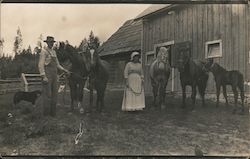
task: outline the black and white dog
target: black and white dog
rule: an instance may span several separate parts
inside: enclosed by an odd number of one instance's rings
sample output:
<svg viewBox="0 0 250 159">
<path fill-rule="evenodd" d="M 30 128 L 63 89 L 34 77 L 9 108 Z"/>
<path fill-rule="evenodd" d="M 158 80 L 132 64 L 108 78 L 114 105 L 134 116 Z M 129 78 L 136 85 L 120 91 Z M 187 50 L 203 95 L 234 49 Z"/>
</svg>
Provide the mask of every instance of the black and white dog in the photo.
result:
<svg viewBox="0 0 250 159">
<path fill-rule="evenodd" d="M 18 104 L 19 102 L 24 101 L 31 102 L 34 106 L 35 104 L 35 103 L 38 97 L 41 96 L 41 91 L 39 90 L 35 90 L 37 91 L 28 92 L 20 91 L 16 93 L 15 94 L 13 99 L 14 105 Z"/>
</svg>

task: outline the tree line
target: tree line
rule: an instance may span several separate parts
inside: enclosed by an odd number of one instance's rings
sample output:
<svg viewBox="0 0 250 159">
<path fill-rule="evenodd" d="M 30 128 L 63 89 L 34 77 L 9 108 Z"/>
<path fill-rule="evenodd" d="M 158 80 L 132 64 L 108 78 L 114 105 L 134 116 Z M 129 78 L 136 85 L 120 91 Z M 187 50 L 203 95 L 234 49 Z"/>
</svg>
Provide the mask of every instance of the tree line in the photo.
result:
<svg viewBox="0 0 250 159">
<path fill-rule="evenodd" d="M 43 46 L 42 44 L 44 39 L 42 33 L 38 38 L 37 44 L 33 50 L 32 49 L 29 45 L 27 49 L 23 49 L 22 43 L 23 39 L 22 34 L 20 28 L 17 29 L 17 34 L 14 41 L 14 46 L 13 48 L 14 56 L 7 56 L 3 54 L 0 58 L 0 79 L 19 78 L 21 75 L 21 73 L 39 73 L 38 68 L 39 55 Z M 97 48 L 100 46 L 100 41 L 98 37 L 94 35 L 93 31 L 91 31 L 88 37 L 89 38 L 83 38 L 83 39 L 79 45 L 80 46 L 75 46 L 75 48 L 80 49 L 83 44 L 87 43 Z M 1 39 L 0 42 L 0 47 L 3 47 L 5 41 Z M 69 43 L 67 40 L 64 42 Z M 57 44 L 54 46 L 57 47 Z"/>
</svg>

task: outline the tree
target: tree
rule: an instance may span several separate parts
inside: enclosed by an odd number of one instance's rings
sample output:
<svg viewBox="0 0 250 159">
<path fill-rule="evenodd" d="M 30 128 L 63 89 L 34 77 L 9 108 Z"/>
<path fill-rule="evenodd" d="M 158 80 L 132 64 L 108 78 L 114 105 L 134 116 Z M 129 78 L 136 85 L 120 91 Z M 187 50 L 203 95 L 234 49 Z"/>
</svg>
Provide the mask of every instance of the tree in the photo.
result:
<svg viewBox="0 0 250 159">
<path fill-rule="evenodd" d="M 3 50 L 4 43 L 4 39 L 0 39 L 0 57 L 2 57 L 4 55 Z"/>
<path fill-rule="evenodd" d="M 22 36 L 20 28 L 18 26 L 17 33 L 17 34 L 15 38 L 14 45 L 14 50 L 13 50 L 15 54 L 16 56 L 16 54 L 20 54 L 22 51 Z"/>
<path fill-rule="evenodd" d="M 93 31 L 91 31 L 89 36 L 88 41 L 89 47 L 96 49 L 100 46 L 100 41 L 98 37 L 94 35 Z"/>
<path fill-rule="evenodd" d="M 36 54 L 39 54 L 40 53 L 43 46 L 42 43 L 43 39 L 43 35 L 41 33 L 39 37 L 38 36 L 37 46 L 35 47 L 33 52 Z"/>
<path fill-rule="evenodd" d="M 29 45 L 27 50 L 26 51 L 27 54 L 32 54 L 32 50 L 30 45 Z"/>
<path fill-rule="evenodd" d="M 85 37 L 81 42 L 79 46 L 79 49 L 82 50 L 83 46 L 84 46 L 89 43 L 88 42 L 88 41 Z"/>
</svg>

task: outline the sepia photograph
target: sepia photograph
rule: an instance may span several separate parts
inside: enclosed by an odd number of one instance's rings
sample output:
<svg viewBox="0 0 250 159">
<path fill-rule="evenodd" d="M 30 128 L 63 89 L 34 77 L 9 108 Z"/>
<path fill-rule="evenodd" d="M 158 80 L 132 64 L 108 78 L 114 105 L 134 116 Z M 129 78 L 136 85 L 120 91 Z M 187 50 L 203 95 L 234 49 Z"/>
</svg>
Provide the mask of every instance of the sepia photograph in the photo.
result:
<svg viewBox="0 0 250 159">
<path fill-rule="evenodd" d="M 15 156 L 168 156 L 206 157 L 213 156 L 250 157 L 250 151 L 250 4 L 250 0 L 224 1 L 217 1 L 213 3 L 208 0 L 183 3 L 172 1 L 155 4 L 150 2 L 136 3 L 55 3 L 10 3 L 0 0 L 0 158 Z"/>
</svg>

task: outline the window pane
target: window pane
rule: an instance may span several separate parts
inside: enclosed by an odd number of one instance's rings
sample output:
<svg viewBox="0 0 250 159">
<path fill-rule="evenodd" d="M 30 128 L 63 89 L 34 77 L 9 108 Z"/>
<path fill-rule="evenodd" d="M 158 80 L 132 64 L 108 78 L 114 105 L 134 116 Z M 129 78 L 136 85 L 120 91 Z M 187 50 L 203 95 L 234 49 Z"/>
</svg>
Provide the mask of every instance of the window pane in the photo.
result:
<svg viewBox="0 0 250 159">
<path fill-rule="evenodd" d="M 216 43 L 212 44 L 209 44 L 208 47 L 208 57 L 220 56 L 221 55 L 220 50 L 220 43 Z"/>
<path fill-rule="evenodd" d="M 147 55 L 147 64 L 151 64 L 154 60 L 154 54 L 150 54 L 152 55 Z"/>
</svg>

